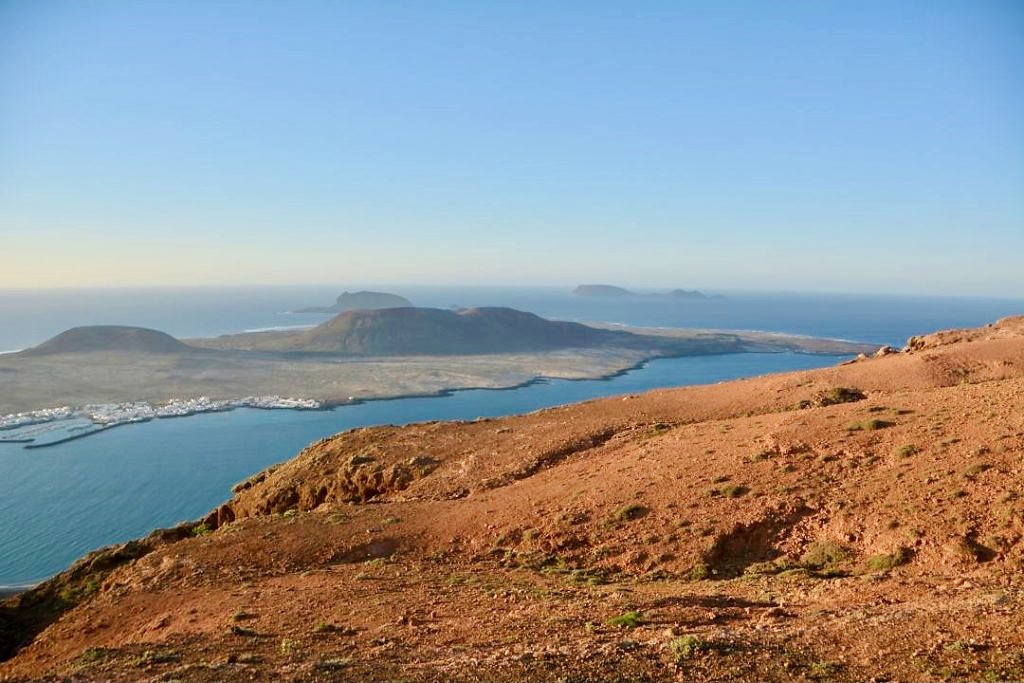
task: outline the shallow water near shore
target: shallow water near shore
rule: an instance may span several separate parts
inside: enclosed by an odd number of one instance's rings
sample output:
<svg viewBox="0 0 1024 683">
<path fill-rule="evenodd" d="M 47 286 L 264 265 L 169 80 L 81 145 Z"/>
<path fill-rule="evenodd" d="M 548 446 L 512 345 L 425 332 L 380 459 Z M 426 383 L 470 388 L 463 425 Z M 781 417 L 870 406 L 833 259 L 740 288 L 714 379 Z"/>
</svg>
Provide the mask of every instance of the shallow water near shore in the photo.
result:
<svg viewBox="0 0 1024 683">
<path fill-rule="evenodd" d="M 834 365 L 840 358 L 789 353 L 691 357 L 654 360 L 639 368 L 606 380 L 550 380 L 508 390 L 468 390 L 441 397 L 423 397 L 375 401 L 324 411 L 265 410 L 243 409 L 124 426 L 48 448 L 28 450 L 17 444 L 0 445 L 0 586 L 38 581 L 59 571 L 89 550 L 144 535 L 153 529 L 200 517 L 229 497 L 231 486 L 266 466 L 290 458 L 312 441 L 357 426 L 500 416 L 604 396 L 637 392 L 655 388 L 708 383 L 769 373 Z"/>
</svg>

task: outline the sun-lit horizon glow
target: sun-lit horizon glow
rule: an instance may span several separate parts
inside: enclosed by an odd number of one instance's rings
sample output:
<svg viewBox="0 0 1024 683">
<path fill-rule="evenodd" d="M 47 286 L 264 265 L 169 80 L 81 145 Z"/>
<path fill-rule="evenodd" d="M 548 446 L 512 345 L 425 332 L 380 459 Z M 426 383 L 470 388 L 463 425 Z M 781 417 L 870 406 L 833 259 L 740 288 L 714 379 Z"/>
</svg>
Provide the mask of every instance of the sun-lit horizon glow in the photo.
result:
<svg viewBox="0 0 1024 683">
<path fill-rule="evenodd" d="M 1016 2 L 715 3 L 677 2 L 530 4 L 445 2 L 423 5 L 364 3 L 40 2 L 0 4 L 0 288 L 270 285 L 337 283 L 567 286 L 592 281 L 634 286 L 1024 297 L 1024 8 Z"/>
</svg>

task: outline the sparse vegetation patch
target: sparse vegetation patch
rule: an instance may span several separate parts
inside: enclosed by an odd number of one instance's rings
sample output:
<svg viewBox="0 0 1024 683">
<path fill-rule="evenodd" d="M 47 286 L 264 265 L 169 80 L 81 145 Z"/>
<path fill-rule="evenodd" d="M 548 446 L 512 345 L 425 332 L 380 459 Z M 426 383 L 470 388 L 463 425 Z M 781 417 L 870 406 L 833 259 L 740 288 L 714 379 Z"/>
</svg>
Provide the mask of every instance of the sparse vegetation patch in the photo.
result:
<svg viewBox="0 0 1024 683">
<path fill-rule="evenodd" d="M 691 658 L 705 647 L 704 643 L 697 637 L 693 635 L 683 635 L 672 640 L 669 644 L 669 648 L 676 662 L 681 663 Z"/>
<path fill-rule="evenodd" d="M 633 521 L 641 518 L 649 512 L 649 509 L 644 506 L 637 504 L 631 504 L 623 507 L 616 510 L 613 515 L 613 520 L 619 522 Z"/>
<path fill-rule="evenodd" d="M 879 554 L 868 557 L 866 561 L 866 566 L 868 570 L 876 572 L 887 571 L 904 564 L 908 562 L 911 556 L 911 551 L 906 548 L 900 548 L 889 554 Z"/>
<path fill-rule="evenodd" d="M 969 479 L 973 479 L 984 472 L 992 468 L 992 464 L 981 462 L 971 464 L 964 472 L 964 476 Z"/>
<path fill-rule="evenodd" d="M 818 541 L 809 546 L 800 559 L 800 564 L 807 568 L 819 570 L 834 568 L 849 559 L 849 551 L 844 547 L 829 541 Z"/>
<path fill-rule="evenodd" d="M 895 455 L 900 458 L 908 458 L 917 453 L 917 448 L 913 445 L 908 444 L 898 447 L 895 451 Z"/>
<path fill-rule="evenodd" d="M 727 486 L 721 490 L 721 494 L 727 498 L 737 498 L 742 496 L 749 492 L 749 487 L 742 485 L 737 484 L 733 485 Z"/>
<path fill-rule="evenodd" d="M 622 628 L 634 628 L 644 623 L 644 619 L 640 613 L 636 611 L 628 611 L 624 613 L 608 620 L 607 625 Z"/>
</svg>

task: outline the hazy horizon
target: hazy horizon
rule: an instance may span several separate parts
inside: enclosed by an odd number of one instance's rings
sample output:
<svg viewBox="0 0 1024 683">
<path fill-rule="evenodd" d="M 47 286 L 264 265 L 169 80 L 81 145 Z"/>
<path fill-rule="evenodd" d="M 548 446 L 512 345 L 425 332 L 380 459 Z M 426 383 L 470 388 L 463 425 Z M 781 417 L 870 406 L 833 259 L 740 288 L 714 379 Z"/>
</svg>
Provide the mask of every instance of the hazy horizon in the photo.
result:
<svg viewBox="0 0 1024 683">
<path fill-rule="evenodd" d="M 627 287 L 1024 297 L 1024 43 L 1024 5 L 1013 2 L 716 3 L 398 4 L 183 2 L 40 2 L 0 3 L 0 239 L 5 253 L 0 288 L 187 286 L 321 286 L 339 279 L 375 288 L 392 284 L 487 286 L 565 286 L 604 282 Z"/>
<path fill-rule="evenodd" d="M 798 288 L 708 287 L 688 283 L 640 284 L 624 281 L 601 281 L 594 280 L 570 283 L 536 284 L 523 284 L 500 282 L 463 283 L 439 281 L 434 283 L 390 281 L 349 283 L 343 282 L 293 282 L 271 283 L 252 282 L 201 284 L 171 283 L 161 284 L 59 285 L 25 286 L 0 286 L 0 292 L 28 293 L 33 292 L 67 292 L 82 293 L 164 291 L 240 290 L 267 291 L 292 289 L 310 291 L 353 292 L 367 290 L 401 294 L 401 290 L 437 290 L 552 291 L 567 294 L 578 285 L 609 285 L 622 287 L 640 294 L 663 293 L 674 289 L 695 290 L 705 294 L 732 296 L 829 297 L 855 297 L 905 299 L 971 299 L 1024 301 L 1024 294 L 949 293 L 929 291 L 899 291 L 875 289 L 849 290 Z"/>
</svg>

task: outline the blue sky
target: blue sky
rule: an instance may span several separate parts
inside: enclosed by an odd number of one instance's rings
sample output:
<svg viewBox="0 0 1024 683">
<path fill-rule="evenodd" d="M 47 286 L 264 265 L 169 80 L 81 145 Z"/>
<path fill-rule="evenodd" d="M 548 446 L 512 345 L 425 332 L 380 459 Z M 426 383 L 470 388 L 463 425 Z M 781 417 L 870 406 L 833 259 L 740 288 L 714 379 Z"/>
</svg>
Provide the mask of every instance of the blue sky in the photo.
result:
<svg viewBox="0 0 1024 683">
<path fill-rule="evenodd" d="M 976 0 L 904 2 L 287 2 L 7 0 L 0 10 L 0 287 L 257 283 L 417 283 L 570 284 L 602 281 L 644 286 L 1024 295 L 1024 3 Z"/>
</svg>

